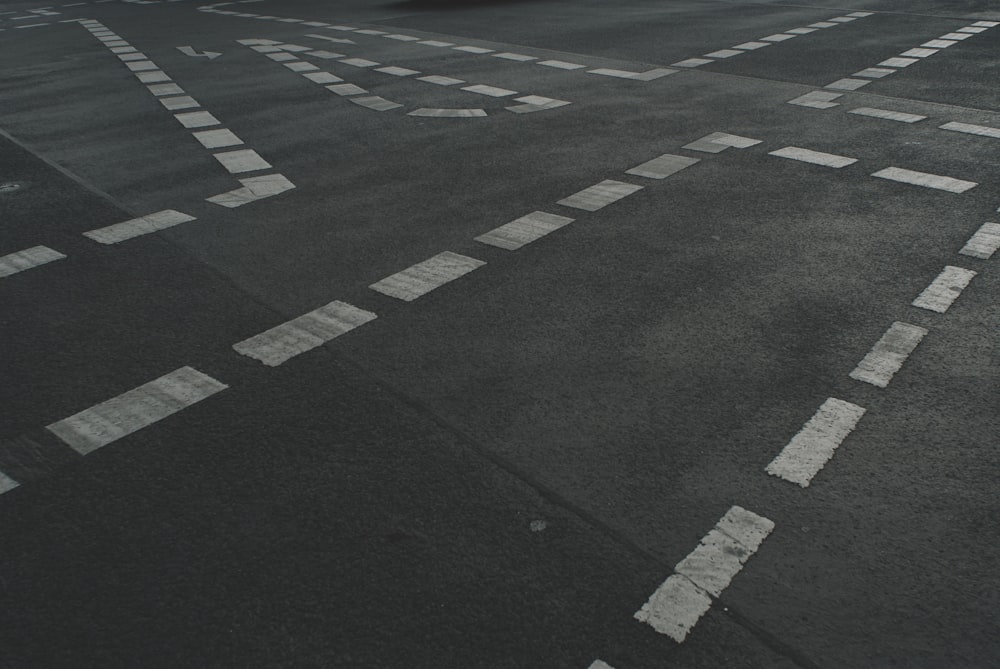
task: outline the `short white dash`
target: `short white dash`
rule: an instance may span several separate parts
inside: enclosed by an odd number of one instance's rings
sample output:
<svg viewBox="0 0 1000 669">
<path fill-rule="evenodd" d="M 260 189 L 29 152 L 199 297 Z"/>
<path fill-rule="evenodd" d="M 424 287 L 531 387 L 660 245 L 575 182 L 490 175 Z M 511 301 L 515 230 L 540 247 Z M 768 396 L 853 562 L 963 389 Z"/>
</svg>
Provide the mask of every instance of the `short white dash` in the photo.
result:
<svg viewBox="0 0 1000 669">
<path fill-rule="evenodd" d="M 462 88 L 461 90 L 493 97 L 504 97 L 517 94 L 516 91 L 485 85 L 471 85 Z"/>
<path fill-rule="evenodd" d="M 403 105 L 391 101 L 379 96 L 364 96 L 360 97 L 353 97 L 349 98 L 352 103 L 377 111 L 386 111 L 402 107 Z"/>
<path fill-rule="evenodd" d="M 441 48 L 455 46 L 454 43 L 447 42 L 435 40 L 422 40 L 422 41 L 417 42 L 422 45 L 436 47 Z"/>
<path fill-rule="evenodd" d="M 148 58 L 145 54 L 137 52 L 129 53 L 122 53 L 118 54 L 119 59 L 124 62 L 147 60 Z"/>
<path fill-rule="evenodd" d="M 326 89 L 338 95 L 345 96 L 357 95 L 367 93 L 367 90 L 353 84 L 347 83 L 335 84 L 325 86 Z"/>
<path fill-rule="evenodd" d="M 388 34 L 383 37 L 399 41 L 419 41 L 421 38 L 412 36 L 400 34 Z"/>
<path fill-rule="evenodd" d="M 231 191 L 207 198 L 209 202 L 229 208 L 233 208 L 274 196 L 295 188 L 294 184 L 281 174 L 273 174 L 239 179 L 243 187 Z"/>
<path fill-rule="evenodd" d="M 300 354 L 313 349 L 375 319 L 377 315 L 344 302 L 334 301 L 322 307 L 233 345 L 233 349 L 239 353 L 260 361 L 269 366 L 277 366 Z"/>
<path fill-rule="evenodd" d="M 750 41 L 736 45 L 732 48 L 743 50 L 754 50 L 769 46 L 770 46 L 774 43 L 768 42 L 754 41 Z"/>
<path fill-rule="evenodd" d="M 742 54 L 745 51 L 733 49 L 722 49 L 710 53 L 704 54 L 706 58 L 710 58 L 723 59 L 728 58 Z"/>
<path fill-rule="evenodd" d="M 515 61 L 523 62 L 537 60 L 537 58 L 523 54 L 507 52 L 498 53 L 492 54 L 495 57 Z"/>
<path fill-rule="evenodd" d="M 900 68 L 906 67 L 920 61 L 916 58 L 911 58 L 893 57 L 880 62 L 878 65 L 887 67 Z"/>
<path fill-rule="evenodd" d="M 947 48 L 957 43 L 956 41 L 947 40 L 941 39 L 934 39 L 920 45 L 922 47 L 927 47 L 940 49 Z"/>
<path fill-rule="evenodd" d="M 385 66 L 387 67 L 376 68 L 376 71 L 395 76 L 399 76 L 401 77 L 415 75 L 421 73 L 418 71 L 402 67 L 392 66 Z"/>
<path fill-rule="evenodd" d="M 829 19 L 830 22 L 847 23 L 856 20 L 855 17 L 848 15 L 846 16 L 842 16 Z"/>
<path fill-rule="evenodd" d="M 201 105 L 193 98 L 189 96 L 179 96 L 177 97 L 165 97 L 159 99 L 164 108 L 172 111 L 175 110 L 195 108 Z"/>
<path fill-rule="evenodd" d="M 851 378 L 883 388 L 887 387 L 890 381 L 922 339 L 928 332 L 925 328 L 901 322 L 894 322 L 890 328 L 850 374 Z"/>
<path fill-rule="evenodd" d="M 871 12 L 858 11 L 847 14 L 845 16 L 860 18 L 868 17 L 874 14 Z"/>
<path fill-rule="evenodd" d="M 996 128 L 984 126 L 954 122 L 950 122 L 939 126 L 942 129 L 958 132 L 994 138 L 1000 138 L 1000 128 Z"/>
<path fill-rule="evenodd" d="M 268 58 L 277 62 L 287 62 L 298 61 L 298 57 L 292 53 L 289 53 L 282 51 L 279 52 L 266 54 Z"/>
<path fill-rule="evenodd" d="M 173 83 L 168 84 L 155 84 L 147 86 L 148 90 L 155 96 L 174 95 L 184 94 L 185 92 L 181 87 Z"/>
<path fill-rule="evenodd" d="M 811 24 L 808 23 L 809 27 L 823 28 L 828 28 L 835 27 L 840 24 L 834 22 L 826 21 L 822 21 Z"/>
<path fill-rule="evenodd" d="M 768 153 L 770 155 L 833 168 L 839 169 L 857 162 L 857 159 L 815 151 L 799 147 L 789 146 Z"/>
<path fill-rule="evenodd" d="M 361 68 L 371 67 L 379 65 L 379 62 L 371 61 L 366 59 L 358 58 L 348 58 L 340 61 L 341 63 Z"/>
<path fill-rule="evenodd" d="M 82 233 L 87 237 L 103 244 L 114 244 L 143 235 L 163 230 L 181 223 L 192 221 L 196 217 L 174 210 L 164 210 L 159 212 Z"/>
<path fill-rule="evenodd" d="M 808 27 L 801 27 L 792 29 L 786 31 L 787 33 L 792 34 L 802 35 L 809 34 L 818 30 L 818 28 Z"/>
<path fill-rule="evenodd" d="M 571 70 L 583 69 L 586 65 L 557 60 L 546 60 L 542 61 L 538 61 L 537 64 L 558 69 Z"/>
<path fill-rule="evenodd" d="M 921 186 L 956 193 L 962 193 L 977 186 L 976 182 L 966 181 L 949 177 L 920 172 L 894 167 L 889 167 L 872 174 L 872 176 L 909 184 Z"/>
<path fill-rule="evenodd" d="M 370 288 L 385 295 L 406 301 L 412 301 L 439 287 L 456 279 L 486 264 L 486 262 L 451 252 L 443 252 L 429 259 L 370 285 Z"/>
<path fill-rule="evenodd" d="M 284 63 L 284 66 L 292 71 L 301 73 L 308 72 L 315 72 L 320 70 L 318 66 L 302 61 L 296 61 L 294 62 L 290 62 Z"/>
<path fill-rule="evenodd" d="M 302 74 L 303 77 L 315 83 L 322 84 L 330 84 L 344 81 L 341 78 L 328 72 L 307 72 Z"/>
<path fill-rule="evenodd" d="M 165 82 L 172 80 L 167 74 L 161 71 L 149 71 L 147 72 L 138 72 L 134 73 L 140 82 L 146 84 Z"/>
<path fill-rule="evenodd" d="M 483 54 L 492 53 L 496 50 L 486 48 L 466 45 L 461 46 L 456 46 L 452 48 L 455 50 L 475 54 Z"/>
<path fill-rule="evenodd" d="M 788 101 L 789 104 L 813 108 L 826 109 L 838 106 L 841 104 L 832 101 L 843 96 L 843 93 L 835 93 L 823 91 L 813 91 Z"/>
<path fill-rule="evenodd" d="M 475 237 L 476 241 L 508 250 L 516 250 L 574 221 L 569 217 L 550 214 L 540 211 L 536 211 L 510 222 L 482 235 Z"/>
<path fill-rule="evenodd" d="M 477 108 L 419 108 L 408 113 L 407 116 L 422 117 L 453 118 L 470 118 L 487 117 L 487 111 Z"/>
<path fill-rule="evenodd" d="M 305 55 L 326 60 L 343 58 L 344 54 L 322 50 L 311 50 L 304 53 Z"/>
<path fill-rule="evenodd" d="M 780 42 L 788 40 L 797 36 L 795 35 L 781 33 L 783 34 L 775 34 L 765 37 L 761 38 L 761 41 L 776 42 Z"/>
<path fill-rule="evenodd" d="M 645 177 L 655 179 L 663 179 L 671 175 L 695 164 L 701 161 L 700 159 L 670 154 L 664 154 L 654 159 L 637 166 L 626 171 L 627 174 Z"/>
<path fill-rule="evenodd" d="M 988 29 L 984 27 L 973 27 L 967 26 L 960 28 L 955 32 L 959 32 L 973 34 L 977 34 L 983 32 Z"/>
<path fill-rule="evenodd" d="M 219 392 L 228 386 L 190 367 L 183 367 L 173 372 L 77 414 L 52 424 L 46 428 L 79 453 L 84 455 L 148 426 Z"/>
<path fill-rule="evenodd" d="M 806 488 L 812 479 L 832 457 L 834 452 L 854 429 L 866 410 L 859 406 L 834 398 L 828 398 L 814 415 L 771 462 L 766 468 L 767 473 L 799 485 Z"/>
<path fill-rule="evenodd" d="M 691 58 L 672 63 L 672 66 L 677 67 L 693 68 L 714 62 L 712 59 L 702 58 Z"/>
<path fill-rule="evenodd" d="M 914 123 L 928 118 L 925 116 L 877 108 L 860 107 L 852 110 L 848 113 L 859 115 L 889 120 L 907 123 Z"/>
<path fill-rule="evenodd" d="M 934 281 L 912 302 L 913 306 L 944 314 L 977 273 L 971 270 L 947 265 Z"/>
<path fill-rule="evenodd" d="M 888 68 L 871 67 L 852 74 L 853 77 L 863 77 L 875 79 L 878 79 L 894 73 L 896 70 Z"/>
<path fill-rule="evenodd" d="M 229 147 L 243 144 L 243 141 L 239 138 L 231 131 L 227 129 L 217 129 L 213 130 L 203 131 L 193 133 L 193 135 L 204 147 L 209 149 Z"/>
<path fill-rule="evenodd" d="M 924 58 L 935 54 L 939 51 L 935 49 L 919 48 L 913 48 L 901 53 L 901 57 L 907 57 Z"/>
<path fill-rule="evenodd" d="M 825 88 L 836 90 L 856 90 L 871 83 L 871 80 L 865 79 L 843 78 L 826 85 Z"/>
<path fill-rule="evenodd" d="M 359 34 L 375 36 L 379 36 L 387 34 L 385 31 L 374 30 L 370 29 L 365 29 L 361 30 L 355 30 L 356 34 Z"/>
<path fill-rule="evenodd" d="M 449 86 L 464 83 L 466 82 L 462 80 L 438 75 L 429 75 L 427 76 L 419 77 L 418 80 L 444 86 Z"/>
<path fill-rule="evenodd" d="M 269 169 L 272 167 L 269 163 L 260 156 L 256 151 L 248 149 L 237 150 L 213 154 L 216 159 L 232 174 Z"/>
<path fill-rule="evenodd" d="M 67 257 L 63 254 L 45 246 L 36 246 L 17 252 L 0 256 L 0 278 L 9 276 L 22 271 L 40 266 Z"/>
<path fill-rule="evenodd" d="M 558 204 L 569 207 L 590 211 L 596 211 L 608 205 L 618 201 L 642 189 L 642 186 L 611 180 L 605 180 L 597 184 L 559 201 Z"/>
<path fill-rule="evenodd" d="M 950 40 L 964 40 L 974 36 L 970 33 L 965 33 L 951 32 L 953 33 L 948 33 L 941 36 L 941 39 Z"/>
<path fill-rule="evenodd" d="M 729 148 L 736 148 L 741 149 L 750 147 L 762 143 L 758 140 L 722 132 L 715 132 L 701 138 L 682 147 L 685 149 L 709 153 L 719 153 Z"/>
<path fill-rule="evenodd" d="M 978 21 L 970 25 L 977 27 L 991 28 L 1000 25 L 1000 22 L 992 21 Z"/>
<path fill-rule="evenodd" d="M 982 225 L 977 232 L 973 235 L 959 252 L 961 254 L 981 259 L 989 259 L 1000 247 L 1000 224 L 990 222 Z"/>
<path fill-rule="evenodd" d="M 194 128 L 212 126 L 221 123 L 210 112 L 204 111 L 198 112 L 186 112 L 173 115 L 186 128 Z"/>
</svg>

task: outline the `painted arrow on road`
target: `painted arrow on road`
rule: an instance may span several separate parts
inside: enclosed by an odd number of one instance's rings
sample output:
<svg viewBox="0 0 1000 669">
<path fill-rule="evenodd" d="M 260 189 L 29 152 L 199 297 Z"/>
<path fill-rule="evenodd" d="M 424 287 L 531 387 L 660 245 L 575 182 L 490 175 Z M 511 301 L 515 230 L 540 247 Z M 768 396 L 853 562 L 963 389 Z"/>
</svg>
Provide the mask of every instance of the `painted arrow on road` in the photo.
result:
<svg viewBox="0 0 1000 669">
<path fill-rule="evenodd" d="M 211 60 L 222 55 L 221 53 L 217 52 L 206 51 L 203 53 L 196 52 L 194 48 L 190 46 L 182 46 L 176 48 L 186 55 L 196 57 L 206 57 Z"/>
</svg>

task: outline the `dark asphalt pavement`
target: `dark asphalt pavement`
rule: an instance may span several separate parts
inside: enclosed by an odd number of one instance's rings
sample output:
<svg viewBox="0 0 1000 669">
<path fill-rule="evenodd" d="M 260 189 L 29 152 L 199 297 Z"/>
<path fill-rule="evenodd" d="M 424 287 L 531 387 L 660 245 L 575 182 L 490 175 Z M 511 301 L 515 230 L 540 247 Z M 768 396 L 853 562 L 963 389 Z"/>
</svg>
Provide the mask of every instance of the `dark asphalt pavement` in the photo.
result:
<svg viewBox="0 0 1000 669">
<path fill-rule="evenodd" d="M 0 275 L 8 256 L 42 244 L 67 257 L 0 278 L 0 667 L 115 667 L 854 668 L 990 668 L 1000 664 L 997 496 L 1000 365 L 997 261 L 958 253 L 985 222 L 997 221 L 1000 129 L 1000 11 L 984 0 L 849 0 L 828 8 L 775 2 L 267 0 L 222 3 L 101 1 L 64 3 L 0 2 Z M 633 617 L 673 573 L 710 592 L 680 564 L 734 505 L 775 523 L 757 550 L 717 554 L 697 569 L 717 580 L 738 553 L 740 564 L 681 643 Z M 103 404 L 185 366 L 228 387 L 83 455 L 46 427 L 95 406 L 113 417 L 100 434 L 157 413 L 164 396 L 152 394 L 118 412 Z M 232 346 L 336 300 L 376 314 L 377 319 L 273 367 L 241 354 Z M 866 413 L 805 488 L 764 471 L 829 397 L 856 404 Z M 372 289 L 370 285 L 447 250 L 486 264 L 410 302 Z M 884 389 L 849 374 L 897 320 L 928 331 Z M 574 220 L 513 252 L 474 239 L 535 210 Z M 164 210 L 184 211 L 196 220 L 106 246 L 82 233 Z M 948 265 L 978 273 L 942 314 L 910 304 Z M 230 209 L 207 200 L 262 174 L 280 173 L 295 189 Z M 594 212 L 558 202 L 606 179 L 643 188 Z M 302 76 L 315 71 L 299 59 L 401 107 L 377 111 Z M 961 194 L 873 177 L 888 166 L 976 183 Z M 625 172 L 665 153 L 700 160 L 661 181 Z M 157 96 L 129 69 L 145 56 L 184 90 Z M 856 160 L 839 168 L 770 155 L 787 146 Z M 684 146 L 716 131 L 755 141 L 712 154 Z M 224 166 L 213 153 L 254 150 L 269 171 Z M 965 32 L 907 65 L 879 65 L 925 43 Z M 207 148 L 191 133 L 230 129 L 243 144 Z M 829 109 L 788 103 L 815 91 L 841 95 Z M 219 124 L 186 129 L 173 115 L 204 110 Z M 482 109 L 472 118 L 413 116 L 420 109 Z M 523 95 L 570 104 L 513 114 Z M 849 112 L 860 109 L 920 116 L 912 123 Z M 659 69 L 674 71 L 644 80 L 607 74 Z M 857 12 L 870 14 L 812 30 L 808 25 Z M 854 91 L 827 87 L 859 76 L 867 85 Z M 661 614 L 688 615 L 675 601 Z M 941 129 L 952 122 L 981 134 Z M 856 72 L 890 67 L 881 78 Z"/>
</svg>

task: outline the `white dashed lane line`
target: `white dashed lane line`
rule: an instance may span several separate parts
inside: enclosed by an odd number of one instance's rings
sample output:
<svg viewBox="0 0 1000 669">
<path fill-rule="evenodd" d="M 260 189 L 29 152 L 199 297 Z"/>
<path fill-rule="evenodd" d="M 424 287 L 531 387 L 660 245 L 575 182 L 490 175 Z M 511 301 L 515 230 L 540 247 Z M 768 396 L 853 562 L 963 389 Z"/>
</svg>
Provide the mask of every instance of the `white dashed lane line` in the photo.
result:
<svg viewBox="0 0 1000 669">
<path fill-rule="evenodd" d="M 976 182 L 967 181 L 945 176 L 931 174 L 895 167 L 890 167 L 874 172 L 872 176 L 908 184 L 920 186 L 955 193 L 962 193 L 978 186 Z"/>
<path fill-rule="evenodd" d="M 701 161 L 700 159 L 670 154 L 665 154 L 661 156 L 625 171 L 627 174 L 645 177 L 655 179 L 663 179 Z"/>
<path fill-rule="evenodd" d="M 371 289 L 391 297 L 406 301 L 412 301 L 486 264 L 484 261 L 450 252 L 443 252 L 429 259 L 370 285 Z"/>
<path fill-rule="evenodd" d="M 476 241 L 508 250 L 516 250 L 574 221 L 572 218 L 547 213 L 540 211 L 536 211 L 501 226 L 489 232 L 474 238 Z"/>
<path fill-rule="evenodd" d="M 970 124 L 954 122 L 949 122 L 939 126 L 941 129 L 980 136 L 995 138 L 1000 138 L 1000 128 L 996 128 Z"/>
<path fill-rule="evenodd" d="M 832 457 L 834 452 L 854 429 L 866 410 L 859 406 L 834 398 L 828 398 L 813 416 L 766 468 L 767 473 L 806 488 L 812 479 Z"/>
<path fill-rule="evenodd" d="M 924 328 L 903 322 L 895 322 L 849 375 L 853 379 L 865 382 L 881 388 L 886 387 L 928 331 Z"/>
<path fill-rule="evenodd" d="M 557 202 L 561 205 L 588 211 L 596 211 L 622 199 L 642 189 L 644 187 L 636 185 L 613 180 L 605 180 Z"/>
<path fill-rule="evenodd" d="M 912 302 L 912 306 L 932 311 L 938 313 L 945 313 L 971 281 L 977 273 L 971 270 L 947 265 L 934 281 Z"/>
<path fill-rule="evenodd" d="M 55 261 L 66 258 L 64 254 L 45 246 L 37 246 L 0 257 L 0 278 L 5 277 Z"/>
<path fill-rule="evenodd" d="M 959 252 L 961 254 L 981 259 L 989 259 L 1000 247 L 1000 224 L 989 222 L 982 225 L 977 232 L 973 235 Z"/>
<path fill-rule="evenodd" d="M 690 143 L 683 146 L 683 149 L 691 150 L 708 153 L 719 153 L 730 148 L 743 149 L 760 144 L 761 140 L 754 139 L 726 133 L 722 132 L 714 132 Z"/>
<path fill-rule="evenodd" d="M 169 228 L 178 224 L 195 220 L 194 216 L 173 210 L 162 211 L 83 233 L 87 237 L 103 244 L 113 244 L 140 236 Z"/>
<path fill-rule="evenodd" d="M 718 597 L 775 527 L 772 521 L 738 506 L 733 506 L 690 554 L 675 567 L 675 573 L 664 582 L 633 617 L 649 625 L 659 633 L 667 635 L 679 643 L 683 641 L 702 615 L 710 608 L 713 596 Z"/>
<path fill-rule="evenodd" d="M 844 96 L 842 94 L 823 91 L 812 91 L 788 101 L 789 104 L 820 109 L 826 109 L 838 106 L 840 104 L 832 101 Z"/>
<path fill-rule="evenodd" d="M 831 154 L 816 151 L 799 147 L 790 146 L 770 152 L 769 155 L 839 169 L 857 162 L 857 159 Z"/>
<path fill-rule="evenodd" d="M 928 118 L 925 116 L 877 108 L 864 107 L 860 107 L 851 110 L 847 113 L 864 116 L 906 123 L 914 123 Z"/>
<path fill-rule="evenodd" d="M 228 386 L 190 367 L 184 367 L 65 419 L 49 425 L 47 429 L 80 454 L 85 455 L 207 398 L 227 388 Z"/>
</svg>

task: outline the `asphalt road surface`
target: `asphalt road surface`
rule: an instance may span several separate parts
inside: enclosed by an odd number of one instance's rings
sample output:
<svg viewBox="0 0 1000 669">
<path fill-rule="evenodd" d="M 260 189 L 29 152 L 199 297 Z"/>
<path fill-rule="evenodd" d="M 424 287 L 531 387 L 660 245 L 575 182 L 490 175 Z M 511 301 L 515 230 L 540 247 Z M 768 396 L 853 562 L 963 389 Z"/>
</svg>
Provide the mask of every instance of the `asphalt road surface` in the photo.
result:
<svg viewBox="0 0 1000 669">
<path fill-rule="evenodd" d="M 519 668 L 983 668 L 1000 666 L 1000 505 L 997 500 L 1000 378 L 1000 158 L 1000 8 L 990 0 L 842 0 L 835 5 L 695 0 L 327 0 L 93 0 L 55 4 L 0 2 L 0 667 L 19 668 L 338 667 Z"/>
</svg>

